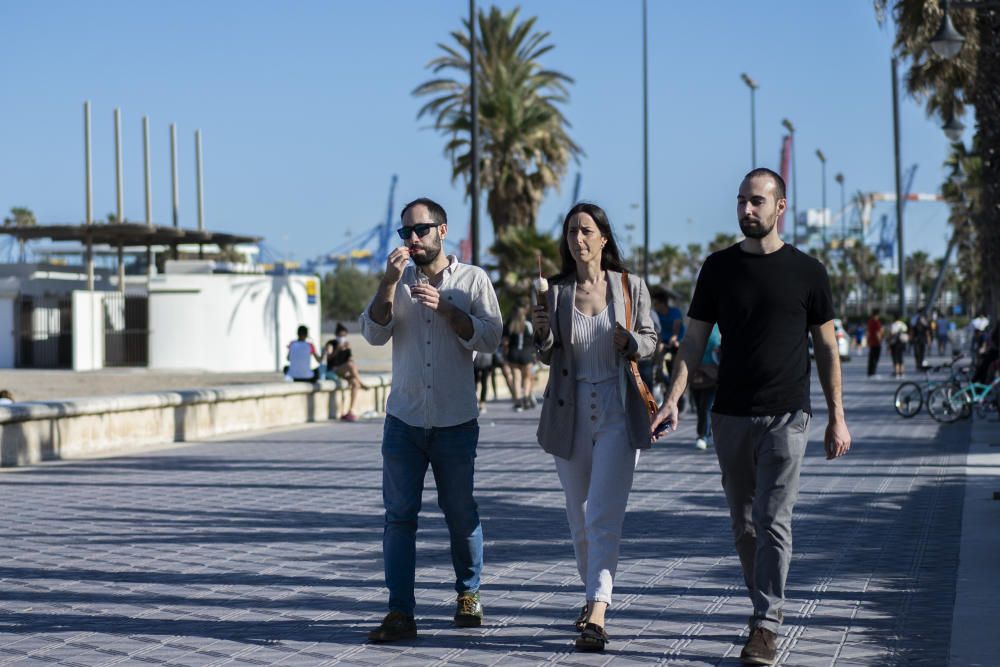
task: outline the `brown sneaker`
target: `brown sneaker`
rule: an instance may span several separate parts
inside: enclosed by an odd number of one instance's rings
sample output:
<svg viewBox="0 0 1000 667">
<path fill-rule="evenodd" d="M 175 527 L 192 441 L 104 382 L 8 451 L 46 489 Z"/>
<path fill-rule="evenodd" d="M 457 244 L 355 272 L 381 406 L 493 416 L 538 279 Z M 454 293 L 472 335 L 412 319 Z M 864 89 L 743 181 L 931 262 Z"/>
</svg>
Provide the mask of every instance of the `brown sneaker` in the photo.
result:
<svg viewBox="0 0 1000 667">
<path fill-rule="evenodd" d="M 744 664 L 753 665 L 773 665 L 776 658 L 776 647 L 777 633 L 758 626 L 752 630 L 750 636 L 741 653 L 740 658 Z"/>
<path fill-rule="evenodd" d="M 390 611 L 379 626 L 368 633 L 368 641 L 375 643 L 382 643 L 393 642 L 405 639 L 414 639 L 417 635 L 417 630 L 414 618 L 397 611 Z"/>
<path fill-rule="evenodd" d="M 483 619 L 483 608 L 481 602 L 479 592 L 463 592 L 458 595 L 454 620 L 454 624 L 458 627 L 478 627 L 482 625 Z"/>
</svg>

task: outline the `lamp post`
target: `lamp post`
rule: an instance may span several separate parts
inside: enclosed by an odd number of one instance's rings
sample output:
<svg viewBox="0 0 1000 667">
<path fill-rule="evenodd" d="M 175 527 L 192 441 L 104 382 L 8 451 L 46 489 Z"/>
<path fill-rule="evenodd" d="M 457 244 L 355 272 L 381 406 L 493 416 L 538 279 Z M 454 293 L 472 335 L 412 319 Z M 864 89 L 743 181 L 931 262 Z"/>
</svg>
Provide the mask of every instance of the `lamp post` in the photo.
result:
<svg viewBox="0 0 1000 667">
<path fill-rule="evenodd" d="M 475 0 L 469 0 L 470 46 L 470 107 L 471 129 L 470 133 L 471 183 L 470 193 L 471 203 L 470 229 L 471 263 L 477 267 L 480 263 L 479 211 L 479 131 L 478 108 L 477 63 L 476 18 L 475 5 Z"/>
<path fill-rule="evenodd" d="M 751 112 L 751 150 L 752 154 L 751 169 L 756 168 L 757 164 L 756 155 L 755 109 L 755 91 L 759 86 L 756 81 L 750 77 L 745 73 L 741 73 L 741 80 L 747 85 L 750 90 Z"/>
<path fill-rule="evenodd" d="M 900 319 L 906 321 L 905 282 L 903 220 L 903 210 L 900 157 L 899 106 L 897 60 L 894 56 L 891 60 L 892 105 L 893 115 L 895 187 L 896 203 L 896 231 L 898 292 Z"/>
<path fill-rule="evenodd" d="M 841 214 L 842 228 L 841 247 L 842 247 L 847 238 L 846 204 L 845 199 L 844 177 L 842 173 L 838 172 L 833 179 L 840 185 L 841 201 Z"/>
<path fill-rule="evenodd" d="M 648 284 L 649 228 L 649 197 L 648 150 L 648 96 L 647 53 L 647 0 L 643 0 L 642 7 L 642 61 L 643 83 L 643 256 L 642 273 L 644 281 Z"/>
<path fill-rule="evenodd" d="M 822 150 L 816 149 L 815 153 L 821 164 L 822 194 L 822 202 L 821 211 L 822 221 L 821 238 L 823 247 L 825 250 L 827 239 L 827 235 L 826 230 L 827 226 L 826 183 L 826 158 Z"/>
<path fill-rule="evenodd" d="M 792 201 L 792 210 L 793 220 L 792 224 L 793 230 L 793 245 L 798 245 L 798 228 L 797 205 L 797 185 L 796 170 L 795 147 L 795 128 L 789 119 L 786 118 L 781 121 L 782 125 L 790 134 L 792 146 L 791 156 L 792 166 L 792 190 L 793 194 Z"/>
</svg>

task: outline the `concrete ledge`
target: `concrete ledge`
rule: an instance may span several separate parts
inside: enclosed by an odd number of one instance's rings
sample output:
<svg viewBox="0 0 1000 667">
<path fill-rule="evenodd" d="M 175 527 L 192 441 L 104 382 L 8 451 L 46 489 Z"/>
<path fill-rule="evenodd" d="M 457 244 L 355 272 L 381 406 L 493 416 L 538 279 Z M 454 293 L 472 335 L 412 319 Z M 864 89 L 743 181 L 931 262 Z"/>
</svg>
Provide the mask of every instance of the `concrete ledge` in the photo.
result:
<svg viewBox="0 0 1000 667">
<path fill-rule="evenodd" d="M 228 434 L 334 419 L 345 413 L 349 392 L 330 380 L 314 383 L 279 383 L 226 386 L 187 390 L 21 403 L 0 407 L 0 467 L 10 467 L 60 459 L 84 458 L 114 451 L 136 450 L 168 443 L 202 439 Z M 363 380 L 369 389 L 360 391 L 356 412 L 383 412 L 391 381 L 391 376 L 363 374 Z"/>
</svg>

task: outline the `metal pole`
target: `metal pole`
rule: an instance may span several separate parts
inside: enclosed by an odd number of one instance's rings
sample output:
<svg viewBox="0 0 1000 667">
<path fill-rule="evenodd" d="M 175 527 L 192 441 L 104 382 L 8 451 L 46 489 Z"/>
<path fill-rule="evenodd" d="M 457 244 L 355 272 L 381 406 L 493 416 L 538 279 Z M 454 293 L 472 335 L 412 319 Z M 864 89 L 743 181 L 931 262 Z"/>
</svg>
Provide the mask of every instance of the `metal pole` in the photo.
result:
<svg viewBox="0 0 1000 667">
<path fill-rule="evenodd" d="M 897 60 L 894 56 L 891 60 L 891 74 L 894 144 L 894 156 L 896 207 L 896 232 L 898 275 L 899 308 L 901 320 L 906 321 L 905 282 L 903 220 L 903 204 L 900 159 L 900 141 Z"/>
<path fill-rule="evenodd" d="M 838 174 L 839 178 L 838 180 L 841 192 L 841 206 L 842 228 L 842 233 L 841 246 L 846 241 L 848 232 L 847 219 L 844 179 L 842 174 Z"/>
<path fill-rule="evenodd" d="M 92 171 L 91 131 L 90 104 L 87 100 L 84 104 L 85 159 L 85 174 L 86 190 L 85 223 L 87 227 L 86 242 L 86 252 L 85 259 L 87 279 L 87 289 L 93 292 L 94 284 L 93 246 L 90 228 L 93 222 Z"/>
<path fill-rule="evenodd" d="M 179 196 L 178 185 L 176 137 L 176 124 L 171 123 L 170 128 L 171 160 L 172 188 L 172 223 L 175 228 L 179 227 Z"/>
<path fill-rule="evenodd" d="M 198 224 L 198 230 L 203 232 L 204 228 L 203 201 L 202 158 L 201 139 L 200 130 L 196 130 L 195 135 L 196 161 L 196 176 L 197 198 Z"/>
<path fill-rule="evenodd" d="M 151 178 L 150 159 L 149 128 L 148 117 L 143 116 L 143 137 L 144 159 L 145 197 L 145 217 L 147 226 L 152 227 Z"/>
<path fill-rule="evenodd" d="M 648 137 L 648 76 L 647 53 L 647 0 L 643 0 L 642 5 L 642 62 L 643 84 L 643 254 L 642 275 L 644 280 L 648 283 L 649 251 L 649 182 Z"/>
<path fill-rule="evenodd" d="M 144 116 L 143 121 L 144 172 L 145 182 L 145 214 L 147 227 L 152 228 L 151 178 L 148 117 Z M 152 276 L 154 272 L 152 257 L 152 249 L 150 244 L 147 244 L 146 254 L 147 262 L 147 275 Z"/>
<path fill-rule="evenodd" d="M 114 114 L 115 146 L 116 164 L 116 223 L 121 223 L 124 221 L 123 210 L 123 172 L 121 137 L 121 132 L 120 109 L 115 107 Z"/>
<path fill-rule="evenodd" d="M 477 39 L 475 0 L 469 0 L 470 47 L 470 108 L 471 128 L 470 147 L 471 165 L 470 188 L 471 208 L 470 227 L 471 261 L 473 265 L 480 265 L 479 199 L 480 195 L 479 142 L 478 94 Z"/>
<path fill-rule="evenodd" d="M 752 169 L 756 167 L 757 163 L 756 156 L 756 141 L 755 118 L 755 93 L 756 87 L 751 87 L 751 119 L 752 151 Z"/>
<path fill-rule="evenodd" d="M 124 220 L 123 207 L 123 172 L 121 138 L 121 130 L 120 109 L 115 107 L 114 114 L 115 136 L 116 166 L 116 224 L 123 224 Z M 117 248 L 117 263 L 118 291 L 124 293 L 125 287 L 124 257 L 122 244 L 120 239 Z"/>
<path fill-rule="evenodd" d="M 943 280 L 945 276 L 952 252 L 958 240 L 959 234 L 959 228 L 956 226 L 949 241 L 939 272 L 932 287 L 931 292 L 925 304 L 925 311 L 929 311 L 934 308 Z"/>
<path fill-rule="evenodd" d="M 821 173 L 822 181 L 822 214 L 823 218 L 822 237 L 822 244 L 824 249 L 826 248 L 827 240 L 827 230 L 829 219 L 828 220 L 827 202 L 826 161 L 823 159 Z"/>
</svg>

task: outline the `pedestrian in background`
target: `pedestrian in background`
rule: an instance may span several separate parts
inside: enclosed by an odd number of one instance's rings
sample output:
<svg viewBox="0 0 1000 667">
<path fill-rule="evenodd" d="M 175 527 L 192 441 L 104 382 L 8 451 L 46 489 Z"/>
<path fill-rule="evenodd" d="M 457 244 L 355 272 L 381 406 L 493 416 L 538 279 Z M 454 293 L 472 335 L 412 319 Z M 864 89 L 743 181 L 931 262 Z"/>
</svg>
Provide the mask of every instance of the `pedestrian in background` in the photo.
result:
<svg viewBox="0 0 1000 667">
<path fill-rule="evenodd" d="M 698 367 L 691 376 L 690 387 L 697 414 L 696 439 L 695 447 L 700 450 L 706 450 L 709 445 L 713 444 L 710 415 L 717 391 L 721 338 L 718 325 L 714 325 L 707 341 L 705 351 Z"/>
<path fill-rule="evenodd" d="M 317 351 L 312 341 L 308 339 L 308 328 L 301 324 L 297 330 L 297 339 L 288 344 L 287 353 L 288 364 L 284 369 L 285 376 L 290 380 L 298 382 L 316 382 L 319 378 L 320 369 L 311 367 L 313 359 L 318 363 L 322 363 L 322 357 Z"/>
<path fill-rule="evenodd" d="M 884 333 L 883 327 L 879 315 L 879 309 L 874 309 L 867 323 L 867 343 L 869 350 L 867 372 L 868 377 L 873 377 L 876 373 L 878 363 L 881 353 L 881 345 Z"/>
</svg>

